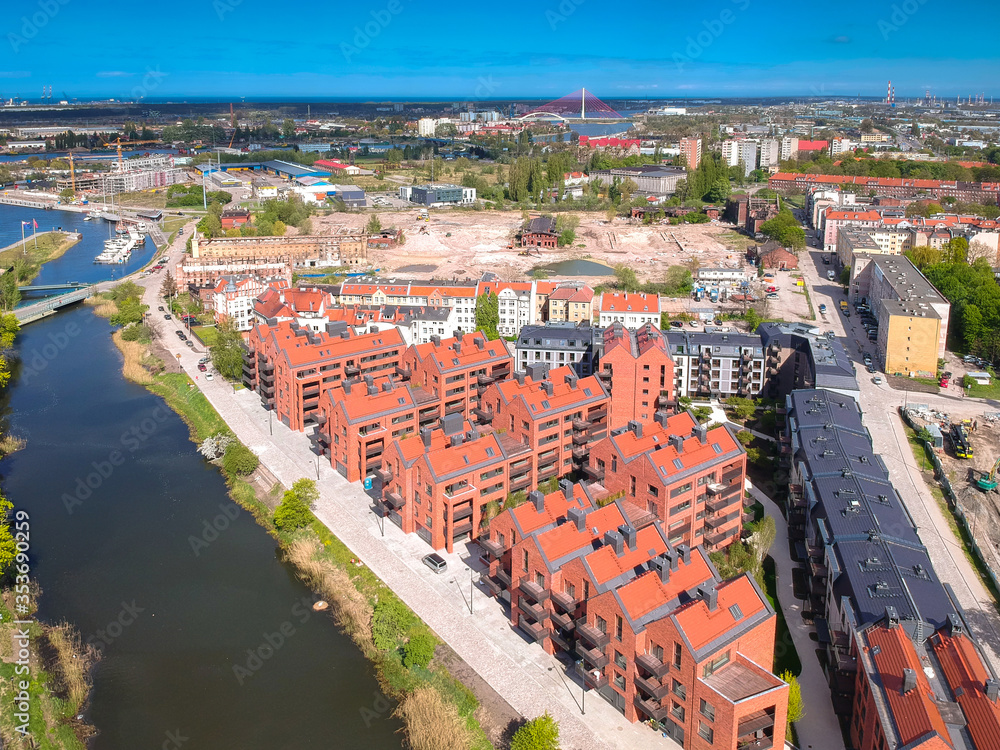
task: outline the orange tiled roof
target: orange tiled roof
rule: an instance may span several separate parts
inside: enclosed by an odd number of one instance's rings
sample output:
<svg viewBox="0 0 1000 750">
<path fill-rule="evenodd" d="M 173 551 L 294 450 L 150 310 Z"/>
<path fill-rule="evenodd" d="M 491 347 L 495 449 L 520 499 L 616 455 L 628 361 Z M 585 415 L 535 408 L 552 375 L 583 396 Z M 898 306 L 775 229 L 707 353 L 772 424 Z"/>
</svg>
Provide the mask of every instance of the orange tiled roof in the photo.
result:
<svg viewBox="0 0 1000 750">
<path fill-rule="evenodd" d="M 554 524 L 559 518 L 564 517 L 570 507 L 589 508 L 590 502 L 578 483 L 574 488 L 572 498 L 566 498 L 565 494 L 560 490 L 545 496 L 545 503 L 543 511 L 539 513 L 533 504 L 526 502 L 511 510 L 511 511 L 523 533 L 527 535 L 547 525 Z M 568 526 L 570 524 L 563 524 L 552 531 Z M 545 548 L 546 555 L 555 550 L 550 550 Z M 549 559 L 558 559 L 558 555 Z"/>
<path fill-rule="evenodd" d="M 992 676 L 983 664 L 979 654 L 971 640 L 962 635 L 950 636 L 941 632 L 932 637 L 932 644 L 947 682 L 967 720 L 967 729 L 977 748 L 1000 748 L 1000 707 L 985 695 L 984 688 L 986 680 Z"/>
<path fill-rule="evenodd" d="M 615 502 L 587 513 L 585 529 L 579 532 L 573 523 L 564 523 L 537 536 L 537 543 L 548 560 L 552 561 L 560 559 L 574 552 L 591 546 L 594 540 L 603 537 L 605 532 L 616 529 L 627 522 Z M 594 528 L 598 529 L 595 536 Z"/>
<path fill-rule="evenodd" d="M 607 394 L 596 375 L 577 379 L 577 386 L 573 389 L 566 381 L 567 374 L 576 377 L 576 371 L 568 365 L 549 371 L 547 379 L 553 386 L 553 392 L 551 396 L 544 390 L 542 384 L 545 380 L 536 381 L 529 377 L 525 377 L 523 386 L 515 379 L 503 381 L 496 385 L 507 404 L 518 398 L 523 399 L 532 418 L 536 419 L 555 411 L 596 398 L 607 398 Z M 590 396 L 586 394 L 585 390 L 590 390 Z"/>
<path fill-rule="evenodd" d="M 588 287 L 584 286 L 579 288 L 569 287 L 560 287 L 551 292 L 548 299 L 557 300 L 563 300 L 577 302 L 591 302 L 594 296 L 593 290 Z"/>
<path fill-rule="evenodd" d="M 705 558 L 701 547 L 696 547 L 691 553 L 690 563 L 686 564 L 681 559 L 678 563 L 678 569 L 671 571 L 669 581 L 665 584 L 661 582 L 659 574 L 655 571 L 651 571 L 620 587 L 617 591 L 623 606 L 632 620 L 638 620 L 649 613 L 677 598 L 682 592 L 690 591 L 714 577 Z"/>
<path fill-rule="evenodd" d="M 695 652 L 731 630 L 735 625 L 747 621 L 768 607 L 746 574 L 739 577 L 717 585 L 717 608 L 713 611 L 709 611 L 707 603 L 702 599 L 695 600 L 678 610 L 673 616 L 678 627 L 686 636 Z M 738 618 L 733 615 L 737 612 L 743 616 Z M 738 605 L 738 610 L 731 609 L 734 605 Z"/>
<path fill-rule="evenodd" d="M 600 311 L 605 312 L 637 312 L 660 313 L 659 295 L 640 293 L 610 293 L 606 292 L 602 295 Z"/>
<path fill-rule="evenodd" d="M 349 337 L 332 336 L 323 331 L 311 333 L 312 338 L 318 343 L 311 343 L 306 335 L 296 335 L 296 330 L 289 321 L 279 323 L 274 326 L 261 325 L 253 329 L 259 339 L 270 339 L 274 350 L 283 355 L 290 366 L 294 368 L 325 360 L 371 352 L 395 346 L 402 348 L 405 344 L 399 329 L 393 328 L 378 332 L 359 335 L 349 333 Z"/>
<path fill-rule="evenodd" d="M 586 560 L 591 569 L 596 584 L 600 585 L 631 571 L 639 565 L 667 551 L 667 546 L 655 525 L 645 526 L 637 532 L 635 549 L 630 549 L 626 543 L 621 558 L 616 554 L 613 546 L 605 545 L 586 556 Z M 655 554 L 649 555 L 650 550 Z"/>
</svg>

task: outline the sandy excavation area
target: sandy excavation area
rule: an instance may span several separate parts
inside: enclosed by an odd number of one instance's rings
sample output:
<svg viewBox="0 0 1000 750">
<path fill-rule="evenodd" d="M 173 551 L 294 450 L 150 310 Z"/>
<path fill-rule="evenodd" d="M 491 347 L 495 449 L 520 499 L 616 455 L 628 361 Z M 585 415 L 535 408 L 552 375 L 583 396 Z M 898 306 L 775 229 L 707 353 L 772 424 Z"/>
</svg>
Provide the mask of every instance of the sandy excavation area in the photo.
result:
<svg viewBox="0 0 1000 750">
<path fill-rule="evenodd" d="M 399 227 L 405 232 L 406 243 L 403 247 L 372 251 L 369 259 L 380 275 L 401 278 L 435 278 L 476 277 L 489 270 L 508 281 L 526 279 L 534 267 L 572 260 L 587 260 L 610 267 L 621 264 L 634 268 L 643 280 L 659 280 L 670 265 L 688 265 L 694 258 L 700 266 L 719 265 L 736 266 L 742 254 L 737 246 L 726 244 L 726 235 L 732 233 L 732 226 L 724 224 L 643 226 L 637 221 L 617 217 L 610 225 L 600 213 L 576 213 L 580 221 L 574 246 L 552 249 L 530 249 L 530 256 L 517 245 L 515 238 L 522 222 L 521 213 L 506 212 L 431 210 L 429 223 L 419 219 L 419 210 L 379 212 L 382 225 Z M 354 232 L 362 230 L 371 214 L 339 214 L 313 218 L 314 233 L 329 234 Z M 582 275 L 577 277 L 597 282 L 601 276 Z M 567 278 L 573 274 L 554 273 L 552 277 Z"/>
</svg>

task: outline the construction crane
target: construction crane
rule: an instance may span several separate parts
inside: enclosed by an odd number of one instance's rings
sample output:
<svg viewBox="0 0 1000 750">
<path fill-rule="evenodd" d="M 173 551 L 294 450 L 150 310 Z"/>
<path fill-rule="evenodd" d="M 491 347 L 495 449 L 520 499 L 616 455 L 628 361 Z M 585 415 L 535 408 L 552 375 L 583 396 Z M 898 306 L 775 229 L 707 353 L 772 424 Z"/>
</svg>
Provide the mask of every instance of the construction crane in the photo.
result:
<svg viewBox="0 0 1000 750">
<path fill-rule="evenodd" d="M 75 199 L 76 194 L 75 173 L 75 169 L 73 157 L 73 151 L 70 149 L 68 152 L 70 169 L 71 175 L 71 185 Z"/>
<path fill-rule="evenodd" d="M 991 469 L 988 473 L 984 473 L 975 478 L 976 486 L 980 489 L 986 491 L 991 491 L 996 489 L 1000 483 L 1000 479 L 998 479 L 998 472 L 1000 472 L 1000 458 L 998 458 L 993 465 Z"/>
<path fill-rule="evenodd" d="M 120 137 L 111 142 L 105 141 L 105 145 L 110 146 L 115 146 L 117 149 L 119 167 L 123 167 L 122 144 L 121 138 Z M 144 144 L 153 144 L 161 142 L 157 140 L 138 140 L 136 141 L 125 141 L 125 146 L 130 146 Z"/>
</svg>

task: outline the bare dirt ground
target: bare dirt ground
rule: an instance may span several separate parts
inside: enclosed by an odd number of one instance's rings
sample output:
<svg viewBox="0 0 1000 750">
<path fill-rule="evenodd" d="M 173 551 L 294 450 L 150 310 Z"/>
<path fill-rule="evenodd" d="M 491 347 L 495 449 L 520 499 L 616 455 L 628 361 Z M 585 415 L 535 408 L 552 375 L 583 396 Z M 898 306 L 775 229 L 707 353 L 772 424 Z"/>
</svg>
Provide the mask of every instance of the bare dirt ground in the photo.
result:
<svg viewBox="0 0 1000 750">
<path fill-rule="evenodd" d="M 667 268 L 674 265 L 688 265 L 693 259 L 702 266 L 723 264 L 733 266 L 739 262 L 742 252 L 720 238 L 733 230 L 730 225 L 716 224 L 668 226 L 658 225 L 645 226 L 628 219 L 616 218 L 610 225 L 602 215 L 593 213 L 576 213 L 580 221 L 574 246 L 554 249 L 531 249 L 531 255 L 522 255 L 514 239 L 523 219 L 518 212 L 430 210 L 430 222 L 418 221 L 418 210 L 379 213 L 383 226 L 397 226 L 406 234 L 406 246 L 371 253 L 370 261 L 385 275 L 390 274 L 398 278 L 427 277 L 428 271 L 413 273 L 397 270 L 411 265 L 434 266 L 433 275 L 438 278 L 477 277 L 489 270 L 509 281 L 526 279 L 533 267 L 567 260 L 584 259 L 610 266 L 624 264 L 636 270 L 642 280 L 659 281 Z M 360 231 L 371 216 L 366 214 L 337 214 L 313 219 L 314 232 L 332 235 L 348 228 Z M 581 277 L 597 283 L 601 277 Z"/>
</svg>

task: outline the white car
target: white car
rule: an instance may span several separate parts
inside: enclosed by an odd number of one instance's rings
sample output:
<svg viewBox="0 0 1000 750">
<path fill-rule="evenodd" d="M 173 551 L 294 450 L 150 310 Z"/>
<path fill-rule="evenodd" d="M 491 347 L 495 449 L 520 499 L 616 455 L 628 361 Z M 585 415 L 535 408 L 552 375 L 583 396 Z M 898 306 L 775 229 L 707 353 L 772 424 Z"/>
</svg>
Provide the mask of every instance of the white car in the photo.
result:
<svg viewBox="0 0 1000 750">
<path fill-rule="evenodd" d="M 214 377 L 212 372 L 206 372 L 205 375 L 205 379 L 209 381 L 213 381 Z"/>
</svg>

